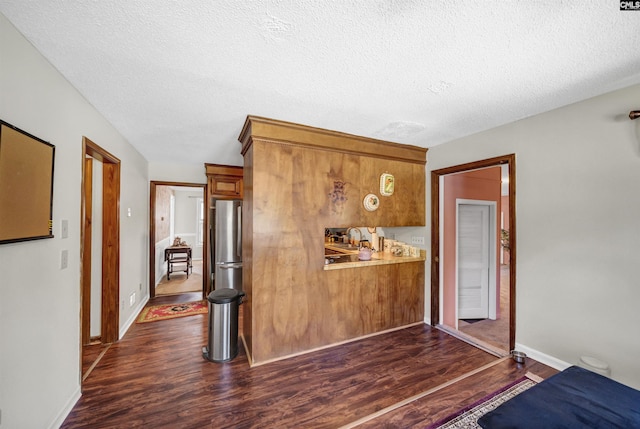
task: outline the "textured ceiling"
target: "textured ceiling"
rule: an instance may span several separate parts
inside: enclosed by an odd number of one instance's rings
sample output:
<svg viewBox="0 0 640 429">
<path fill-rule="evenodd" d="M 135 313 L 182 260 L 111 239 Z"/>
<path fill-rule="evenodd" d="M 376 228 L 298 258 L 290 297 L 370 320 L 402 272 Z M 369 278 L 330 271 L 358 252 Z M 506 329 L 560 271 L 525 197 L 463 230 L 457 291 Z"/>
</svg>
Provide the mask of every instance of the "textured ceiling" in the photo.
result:
<svg viewBox="0 0 640 429">
<path fill-rule="evenodd" d="M 150 162 L 242 164 L 237 138 L 247 114 L 273 118 L 424 147 L 431 146 L 640 82 L 640 12 L 620 11 L 618 0 L 537 0 L 533 1 L 457 0 L 290 0 L 228 1 L 196 0 L 0 0 L 0 10 L 18 29 Z"/>
</svg>

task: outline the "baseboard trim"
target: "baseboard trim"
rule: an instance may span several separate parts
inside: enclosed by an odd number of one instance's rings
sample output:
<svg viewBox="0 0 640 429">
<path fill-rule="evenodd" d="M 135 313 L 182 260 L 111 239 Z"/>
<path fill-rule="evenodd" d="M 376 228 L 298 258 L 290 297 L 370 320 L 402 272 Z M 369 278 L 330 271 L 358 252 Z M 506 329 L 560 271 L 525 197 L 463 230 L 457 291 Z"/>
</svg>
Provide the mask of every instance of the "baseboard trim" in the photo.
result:
<svg viewBox="0 0 640 429">
<path fill-rule="evenodd" d="M 557 370 L 562 371 L 567 368 L 571 366 L 572 364 L 559 359 L 544 353 L 520 343 L 516 342 L 515 349 L 523 352 L 527 354 L 527 356 L 537 361 L 553 368 Z"/>
<path fill-rule="evenodd" d="M 364 339 L 400 330 L 419 325 L 424 325 L 424 322 L 420 321 L 397 327 L 365 335 L 318 347 L 291 354 L 252 363 L 250 367 L 258 366 L 295 357 L 341 345 L 350 343 Z M 249 356 L 248 351 L 247 354 Z"/>
<path fill-rule="evenodd" d="M 81 396 L 81 389 L 79 385 L 77 388 L 68 400 L 63 408 L 53 422 L 49 425 L 49 429 L 56 429 L 60 428 L 71 411 L 80 398 Z"/>
<path fill-rule="evenodd" d="M 240 337 L 241 341 L 245 351 L 245 353 L 248 359 L 249 367 L 252 367 L 253 365 L 253 360 L 250 352 L 246 342 L 245 338 L 243 334 L 241 334 Z"/>
<path fill-rule="evenodd" d="M 123 326 L 120 326 L 119 335 L 119 340 L 121 340 L 124 336 L 128 330 L 135 321 L 142 310 L 149 300 L 149 296 L 147 295 L 144 300 L 140 301 L 135 309 L 131 314 L 131 315 L 127 320 Z"/>
</svg>

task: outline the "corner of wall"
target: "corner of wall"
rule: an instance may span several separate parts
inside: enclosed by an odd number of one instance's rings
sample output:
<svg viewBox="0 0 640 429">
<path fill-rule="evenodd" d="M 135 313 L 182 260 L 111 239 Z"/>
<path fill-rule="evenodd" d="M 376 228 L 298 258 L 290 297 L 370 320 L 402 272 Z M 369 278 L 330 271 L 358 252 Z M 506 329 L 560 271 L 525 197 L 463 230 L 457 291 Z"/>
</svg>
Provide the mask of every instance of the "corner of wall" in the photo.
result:
<svg viewBox="0 0 640 429">
<path fill-rule="evenodd" d="M 133 312 L 132 312 L 130 317 L 125 321 L 125 323 L 120 326 L 119 335 L 119 340 L 122 339 L 128 330 L 133 324 L 144 307 L 149 300 L 149 296 L 146 295 L 144 300 L 140 301 Z"/>
</svg>

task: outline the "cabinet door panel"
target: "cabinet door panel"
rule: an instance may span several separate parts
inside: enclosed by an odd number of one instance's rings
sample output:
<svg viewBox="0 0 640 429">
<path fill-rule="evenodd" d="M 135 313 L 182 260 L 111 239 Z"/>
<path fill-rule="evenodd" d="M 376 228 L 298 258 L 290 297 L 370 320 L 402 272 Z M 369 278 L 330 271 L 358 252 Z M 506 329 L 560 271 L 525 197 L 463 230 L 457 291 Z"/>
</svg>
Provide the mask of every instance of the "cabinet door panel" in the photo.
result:
<svg viewBox="0 0 640 429">
<path fill-rule="evenodd" d="M 210 188 L 211 196 L 227 196 L 239 198 L 242 198 L 243 178 L 237 176 L 215 175 L 210 177 Z"/>
</svg>

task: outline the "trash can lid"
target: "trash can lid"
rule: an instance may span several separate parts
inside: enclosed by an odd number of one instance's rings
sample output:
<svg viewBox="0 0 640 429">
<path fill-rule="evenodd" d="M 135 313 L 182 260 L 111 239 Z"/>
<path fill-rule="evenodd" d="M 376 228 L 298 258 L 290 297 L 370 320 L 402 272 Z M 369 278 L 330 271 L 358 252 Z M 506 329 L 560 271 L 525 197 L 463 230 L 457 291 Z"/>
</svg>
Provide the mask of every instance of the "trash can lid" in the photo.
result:
<svg viewBox="0 0 640 429">
<path fill-rule="evenodd" d="M 245 295 L 244 293 L 232 288 L 226 288 L 222 289 L 218 289 L 211 292 L 208 296 L 208 302 L 216 304 L 221 304 L 230 303 L 236 300 Z"/>
</svg>

